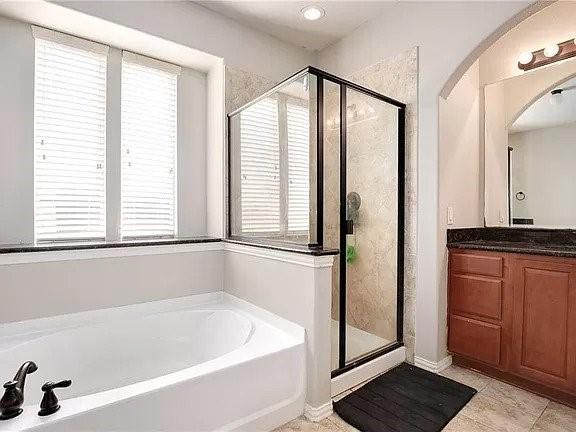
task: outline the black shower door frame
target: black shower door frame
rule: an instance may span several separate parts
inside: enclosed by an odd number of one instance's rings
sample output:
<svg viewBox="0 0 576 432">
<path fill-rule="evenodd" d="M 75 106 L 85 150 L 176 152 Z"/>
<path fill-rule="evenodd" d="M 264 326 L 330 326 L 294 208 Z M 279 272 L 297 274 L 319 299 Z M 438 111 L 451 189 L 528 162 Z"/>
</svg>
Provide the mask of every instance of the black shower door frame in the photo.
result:
<svg viewBox="0 0 576 432">
<path fill-rule="evenodd" d="M 404 281 L 405 213 L 405 120 L 406 104 L 314 67 L 309 66 L 294 74 L 259 97 L 228 115 L 228 161 L 230 161 L 230 127 L 231 117 L 253 104 L 273 93 L 290 81 L 302 75 L 309 74 L 316 76 L 317 96 L 317 135 L 316 152 L 317 168 L 316 195 L 317 199 L 316 220 L 316 240 L 307 246 L 312 249 L 322 249 L 324 234 L 323 230 L 324 214 L 324 81 L 340 85 L 340 161 L 339 254 L 340 258 L 339 275 L 339 357 L 338 368 L 331 372 L 332 378 L 403 346 Z M 396 323 L 397 329 L 396 341 L 382 348 L 369 353 L 351 362 L 346 363 L 346 266 L 341 264 L 346 262 L 346 206 L 347 184 L 347 129 L 346 102 L 348 88 L 398 108 L 397 126 L 398 138 L 398 153 L 397 168 L 398 172 L 397 245 L 397 315 Z M 228 237 L 231 238 L 230 201 L 231 197 L 230 182 L 230 163 L 228 163 Z"/>
</svg>

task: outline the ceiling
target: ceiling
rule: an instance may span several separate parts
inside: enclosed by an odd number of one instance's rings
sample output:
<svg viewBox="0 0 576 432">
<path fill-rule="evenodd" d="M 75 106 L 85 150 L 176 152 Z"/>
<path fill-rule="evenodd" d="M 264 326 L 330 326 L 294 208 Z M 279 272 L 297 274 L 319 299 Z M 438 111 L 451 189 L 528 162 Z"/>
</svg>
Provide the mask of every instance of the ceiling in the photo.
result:
<svg viewBox="0 0 576 432">
<path fill-rule="evenodd" d="M 548 92 L 526 109 L 514 123 L 510 129 L 511 133 L 528 131 L 531 130 L 558 126 L 569 123 L 576 122 L 576 89 L 567 90 L 562 93 L 562 103 L 553 106 L 550 102 L 551 94 Z M 564 88 L 576 86 L 576 78 L 574 78 L 555 88 Z"/>
<path fill-rule="evenodd" d="M 312 51 L 321 50 L 345 36 L 365 22 L 381 14 L 395 5 L 397 1 L 367 1 L 359 0 L 337 1 L 291 1 L 277 0 L 261 1 L 231 0 L 201 0 L 197 3 L 213 11 L 284 41 Z M 327 13 L 324 17 L 316 21 L 306 21 L 300 13 L 303 8 L 310 5 L 320 6 Z"/>
</svg>

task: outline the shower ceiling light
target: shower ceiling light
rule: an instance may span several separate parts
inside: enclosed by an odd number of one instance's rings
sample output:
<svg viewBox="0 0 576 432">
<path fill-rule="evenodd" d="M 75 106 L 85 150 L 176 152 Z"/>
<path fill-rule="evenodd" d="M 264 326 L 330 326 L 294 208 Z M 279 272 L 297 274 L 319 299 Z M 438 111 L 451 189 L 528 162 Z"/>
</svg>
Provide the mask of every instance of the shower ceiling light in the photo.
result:
<svg viewBox="0 0 576 432">
<path fill-rule="evenodd" d="M 321 8 L 317 6 L 308 6 L 304 8 L 303 8 L 300 13 L 305 19 L 311 21 L 315 21 L 325 16 L 325 11 Z"/>
</svg>

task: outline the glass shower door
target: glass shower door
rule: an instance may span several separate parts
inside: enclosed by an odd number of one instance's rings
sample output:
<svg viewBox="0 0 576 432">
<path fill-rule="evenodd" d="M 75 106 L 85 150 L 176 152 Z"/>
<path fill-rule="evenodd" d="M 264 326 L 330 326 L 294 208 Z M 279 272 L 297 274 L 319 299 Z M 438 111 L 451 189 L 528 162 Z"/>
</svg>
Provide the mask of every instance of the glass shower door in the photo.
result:
<svg viewBox="0 0 576 432">
<path fill-rule="evenodd" d="M 403 339 L 404 200 L 404 163 L 405 104 L 346 81 L 340 81 L 337 86 L 325 87 L 325 112 L 329 113 L 325 121 L 324 144 L 324 234 L 325 246 L 336 247 L 341 251 L 334 263 L 332 289 L 332 375 L 336 376 L 402 345 Z"/>
<path fill-rule="evenodd" d="M 345 363 L 348 364 L 388 346 L 398 341 L 398 257 L 399 227 L 398 108 L 384 101 L 347 87 L 345 97 L 346 101 L 345 140 L 346 153 L 345 158 L 345 196 L 341 197 L 343 203 L 342 220 L 345 230 L 344 258 L 345 269 L 340 276 L 345 280 L 346 312 L 346 346 Z"/>
</svg>

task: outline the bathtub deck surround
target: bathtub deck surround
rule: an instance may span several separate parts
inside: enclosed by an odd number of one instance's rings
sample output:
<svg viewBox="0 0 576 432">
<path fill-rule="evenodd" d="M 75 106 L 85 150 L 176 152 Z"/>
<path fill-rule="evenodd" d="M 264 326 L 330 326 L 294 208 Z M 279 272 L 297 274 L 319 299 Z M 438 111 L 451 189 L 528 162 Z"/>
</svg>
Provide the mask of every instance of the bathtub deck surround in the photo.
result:
<svg viewBox="0 0 576 432">
<path fill-rule="evenodd" d="M 45 328 L 65 327 L 69 314 L 79 311 L 81 316 L 88 317 L 86 325 L 102 319 L 101 313 L 109 313 L 118 307 L 128 315 L 143 304 L 149 306 L 151 312 L 162 312 L 162 301 L 158 302 L 151 292 L 171 293 L 168 303 L 177 304 L 188 296 L 200 299 L 224 292 L 240 298 L 302 327 L 306 333 L 306 380 L 302 403 L 284 422 L 303 414 L 321 413 L 322 417 L 331 413 L 330 364 L 330 279 L 333 256 L 321 251 L 303 251 L 288 247 L 268 247 L 264 245 L 249 245 L 223 241 L 193 244 L 103 248 L 96 249 L 9 253 L 0 254 L 0 276 L 8 285 L 22 279 L 15 275 L 33 275 L 42 273 L 43 295 L 50 295 L 51 300 L 43 303 L 43 308 L 27 308 L 27 289 L 13 289 L 14 300 L 21 304 L 10 316 L 2 315 L 6 321 L 0 325 L 0 339 L 4 341 L 12 330 L 22 319 L 26 319 L 32 333 L 41 334 Z M 99 288 L 86 291 L 86 281 L 79 279 L 78 267 L 92 269 L 100 276 L 93 281 Z M 62 393 L 62 409 L 51 417 L 64 415 L 69 398 L 79 388 L 78 380 L 66 375 L 61 378 L 73 378 L 74 386 Z M 158 265 L 174 267 L 174 274 L 167 272 L 160 278 L 151 277 L 148 269 Z M 132 284 L 135 288 L 128 298 L 117 293 L 127 293 L 125 284 Z M 36 383 L 36 405 L 40 400 L 40 383 Z M 59 276 L 64 268 L 68 276 L 64 281 Z M 110 263 L 114 264 L 110 274 Z M 116 295 L 108 294 L 112 289 Z M 261 374 L 254 369 L 255 376 Z M 99 310 L 106 307 L 114 309 Z"/>
<path fill-rule="evenodd" d="M 27 430 L 55 431 L 150 430 L 270 430 L 303 413 L 306 388 L 305 379 L 305 340 L 303 328 L 226 293 L 212 293 L 182 298 L 5 324 L 0 329 L 0 375 L 10 377 L 21 358 L 35 358 L 38 365 L 37 373 L 29 377 L 24 412 L 19 417 L 0 423 L 0 431 Z M 49 417 L 37 416 L 41 396 L 40 385 L 53 376 L 69 376 L 75 384 L 60 395 L 61 409 Z"/>
</svg>

